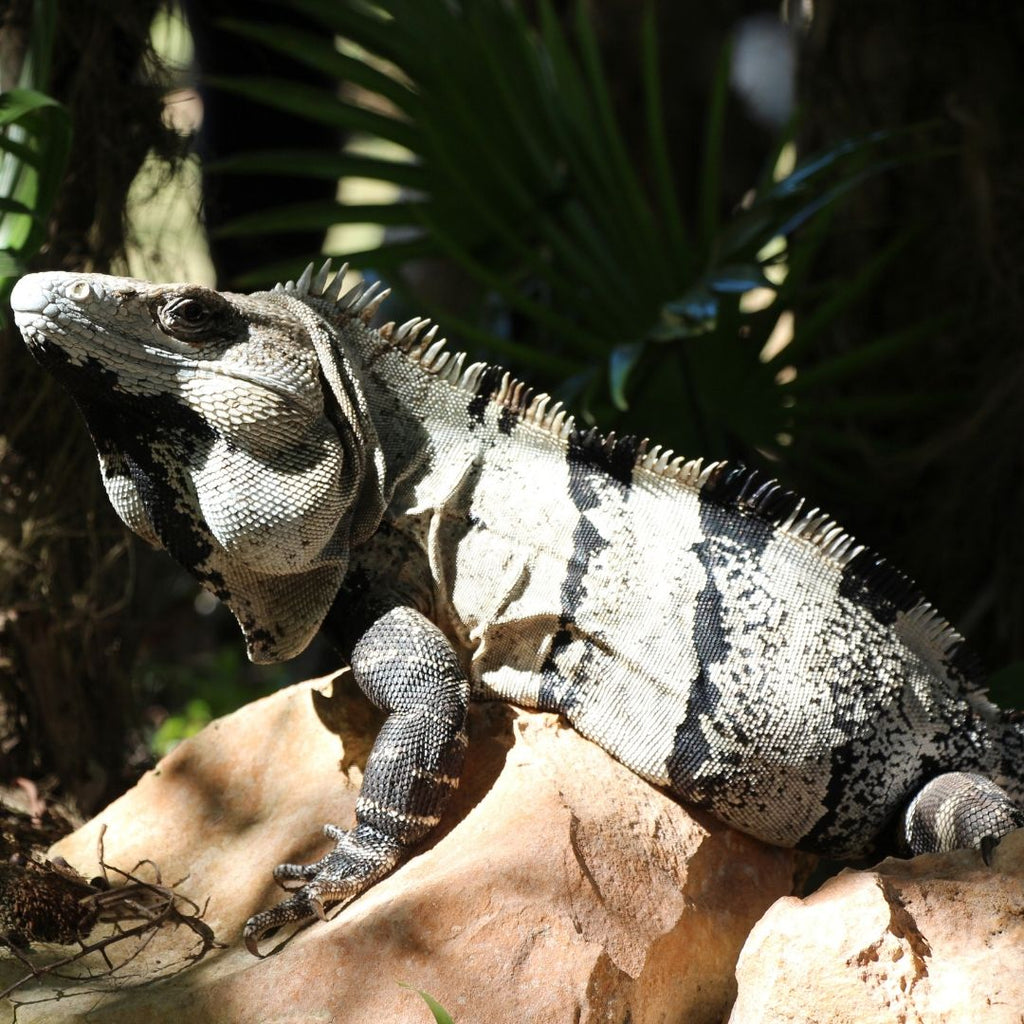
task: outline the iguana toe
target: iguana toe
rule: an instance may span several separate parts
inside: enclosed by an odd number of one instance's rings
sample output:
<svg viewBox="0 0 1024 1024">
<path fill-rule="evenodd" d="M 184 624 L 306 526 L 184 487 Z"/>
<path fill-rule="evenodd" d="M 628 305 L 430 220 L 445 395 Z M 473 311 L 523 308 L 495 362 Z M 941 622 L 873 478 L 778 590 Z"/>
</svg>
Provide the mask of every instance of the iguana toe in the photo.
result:
<svg viewBox="0 0 1024 1024">
<path fill-rule="evenodd" d="M 306 865 L 287 863 L 277 866 L 272 874 L 284 888 L 287 881 L 297 880 L 306 882 L 274 907 L 249 919 L 242 931 L 246 949 L 259 957 L 258 942 L 268 932 L 285 924 L 314 918 L 325 919 L 326 909 L 331 905 L 354 898 L 394 868 L 400 857 L 401 847 L 374 829 L 361 825 L 349 832 L 328 824 L 323 831 L 328 837 L 336 839 L 336 848 L 314 863 Z"/>
<path fill-rule="evenodd" d="M 246 923 L 243 930 L 243 941 L 248 951 L 254 956 L 262 957 L 258 944 L 265 935 L 286 924 L 303 921 L 318 916 L 305 892 L 299 889 L 296 893 L 269 909 L 253 916 Z"/>
</svg>

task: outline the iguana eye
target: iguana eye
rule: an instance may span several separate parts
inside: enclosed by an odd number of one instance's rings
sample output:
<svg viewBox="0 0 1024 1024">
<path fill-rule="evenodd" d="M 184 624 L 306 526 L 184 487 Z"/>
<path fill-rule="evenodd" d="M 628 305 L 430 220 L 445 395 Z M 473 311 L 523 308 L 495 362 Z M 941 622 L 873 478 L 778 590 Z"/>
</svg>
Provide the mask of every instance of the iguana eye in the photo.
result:
<svg viewBox="0 0 1024 1024">
<path fill-rule="evenodd" d="M 160 327 L 171 336 L 185 340 L 194 340 L 207 330 L 213 317 L 213 311 L 199 299 L 190 296 L 173 299 L 160 308 L 157 315 Z"/>
</svg>

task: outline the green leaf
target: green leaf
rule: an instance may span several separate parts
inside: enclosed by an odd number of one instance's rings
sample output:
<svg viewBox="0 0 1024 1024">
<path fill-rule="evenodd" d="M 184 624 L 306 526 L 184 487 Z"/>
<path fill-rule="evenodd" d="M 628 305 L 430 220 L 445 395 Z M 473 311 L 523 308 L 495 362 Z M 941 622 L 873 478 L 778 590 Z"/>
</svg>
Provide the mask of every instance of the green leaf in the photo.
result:
<svg viewBox="0 0 1024 1024">
<path fill-rule="evenodd" d="M 429 181 L 421 165 L 409 161 L 384 159 L 345 152 L 313 150 L 263 150 L 239 154 L 204 164 L 204 170 L 210 173 L 295 176 L 331 180 L 342 178 L 363 178 L 385 182 L 410 189 L 423 190 Z"/>
<path fill-rule="evenodd" d="M 24 203 L 11 199 L 0 197 L 0 213 L 15 213 L 28 216 L 34 219 L 38 219 L 34 211 Z"/>
<path fill-rule="evenodd" d="M 283 205 L 237 218 L 222 226 L 214 233 L 216 237 L 240 237 L 265 234 L 286 233 L 296 230 L 319 230 L 341 223 L 365 223 L 385 225 L 414 225 L 418 222 L 417 209 L 422 203 L 412 202 L 373 204 L 343 204 L 327 200 Z"/>
<path fill-rule="evenodd" d="M 643 356 L 646 349 L 645 342 L 634 342 L 615 346 L 609 354 L 608 367 L 610 392 L 612 400 L 617 408 L 624 411 L 628 409 L 628 404 L 626 396 L 626 386 L 628 378 Z"/>
<path fill-rule="evenodd" d="M 393 26 L 387 9 L 395 4 L 374 4 L 357 0 L 341 3 L 336 0 L 290 0 L 290 6 L 303 11 L 329 28 L 336 34 L 354 40 L 366 48 L 394 60 L 396 46 L 401 47 L 401 40 L 394 28 L 401 28 L 405 23 L 404 19 L 397 19 L 397 26 Z M 436 5 L 440 16 L 447 15 L 446 5 Z"/>
<path fill-rule="evenodd" d="M 811 179 L 826 170 L 832 169 L 838 162 L 852 155 L 861 155 L 871 146 L 878 142 L 891 137 L 892 133 L 884 131 L 878 131 L 862 137 L 843 140 L 830 146 L 828 150 L 800 162 L 791 173 L 778 181 L 764 195 L 765 200 L 787 196 L 807 188 Z"/>
<path fill-rule="evenodd" d="M 712 292 L 725 293 L 742 293 L 760 287 L 774 288 L 773 284 L 764 274 L 760 267 L 755 264 L 744 265 L 740 264 L 730 264 L 716 269 L 707 275 L 704 280 L 707 288 Z"/>
<path fill-rule="evenodd" d="M 4 142 L 0 147 L 0 214 L 0 248 L 15 252 L 24 263 L 36 253 L 46 238 L 46 218 L 55 201 L 64 174 L 71 143 L 70 119 L 65 109 L 48 96 L 31 89 L 13 89 L 0 95 L 0 121 L 5 133 Z"/>
<path fill-rule="evenodd" d="M 676 194 L 676 177 L 671 162 L 661 98 L 661 83 L 657 47 L 655 8 L 647 5 L 644 12 L 642 26 L 642 63 L 644 94 L 644 109 L 648 142 L 661 216 L 665 225 L 673 277 L 680 279 L 693 271 L 692 256 L 688 251 L 685 225 Z"/>
<path fill-rule="evenodd" d="M 252 100 L 310 120 L 355 132 L 362 132 L 384 138 L 415 152 L 419 147 L 420 135 L 416 128 L 406 122 L 342 101 L 332 92 L 308 84 L 277 78 L 250 76 L 207 76 L 203 81 L 208 85 L 244 96 Z"/>
<path fill-rule="evenodd" d="M 626 211 L 634 228 L 624 236 L 630 243 L 628 249 L 621 246 L 617 256 L 620 261 L 630 259 L 629 253 L 637 248 L 637 239 L 656 237 L 649 207 L 639 182 L 614 113 L 591 16 L 583 3 L 576 6 L 576 29 L 587 79 L 587 84 L 594 106 L 603 149 L 606 155 L 604 162 L 615 182 L 614 191 L 619 197 L 622 208 Z M 640 261 L 650 263 L 639 254 Z M 667 269 L 661 264 L 663 272 Z"/>
<path fill-rule="evenodd" d="M 406 983 L 398 983 L 403 987 L 415 992 L 422 998 L 429 1008 L 434 1018 L 436 1024 L 454 1024 L 453 1018 L 450 1015 L 434 998 L 424 991 L 417 989 L 413 986 Z"/>
<path fill-rule="evenodd" d="M 875 165 L 857 175 L 845 178 L 832 187 L 817 195 L 810 201 L 794 210 L 788 217 L 779 224 L 776 233 L 780 235 L 789 235 L 822 210 L 832 205 L 867 179 L 895 166 L 897 162 L 883 162 Z"/>
<path fill-rule="evenodd" d="M 18 258 L 15 254 L 9 251 L 0 251 L 0 278 L 5 279 L 21 277 L 26 271 L 26 267 Z"/>
<path fill-rule="evenodd" d="M 41 156 L 27 143 L 17 141 L 0 133 L 0 150 L 10 154 L 22 162 L 33 167 L 38 166 Z"/>
<path fill-rule="evenodd" d="M 698 208 L 700 247 L 704 252 L 709 251 L 717 231 L 721 193 L 723 145 L 731 63 L 731 45 L 726 44 L 719 57 L 711 90 L 711 101 L 707 115 L 704 142 L 704 155 L 699 189 Z"/>
<path fill-rule="evenodd" d="M 7 125 L 23 120 L 27 115 L 35 111 L 46 108 L 62 111 L 63 109 L 57 101 L 46 95 L 35 90 L 19 88 L 14 88 L 0 94 L 0 126 Z"/>
<path fill-rule="evenodd" d="M 318 34 L 286 25 L 263 23 L 232 18 L 222 18 L 216 23 L 238 34 L 257 41 L 294 59 L 348 84 L 355 85 L 385 98 L 403 111 L 415 106 L 416 98 L 406 85 L 372 66 L 363 60 L 338 52 L 329 34 Z"/>
<path fill-rule="evenodd" d="M 355 252 L 333 252 L 323 254 L 342 262 L 349 262 L 355 266 L 370 267 L 396 271 L 409 261 L 436 255 L 436 244 L 421 237 L 411 240 L 385 243 L 372 249 Z M 232 286 L 241 289 L 253 289 L 297 278 L 309 262 L 309 258 L 305 255 L 286 260 L 260 266 L 239 276 L 231 281 Z"/>
<path fill-rule="evenodd" d="M 662 308 L 663 315 L 671 319 L 677 319 L 693 324 L 701 324 L 706 328 L 712 324 L 719 310 L 719 300 L 709 292 L 706 286 L 701 283 L 679 298 L 666 303 Z"/>
</svg>

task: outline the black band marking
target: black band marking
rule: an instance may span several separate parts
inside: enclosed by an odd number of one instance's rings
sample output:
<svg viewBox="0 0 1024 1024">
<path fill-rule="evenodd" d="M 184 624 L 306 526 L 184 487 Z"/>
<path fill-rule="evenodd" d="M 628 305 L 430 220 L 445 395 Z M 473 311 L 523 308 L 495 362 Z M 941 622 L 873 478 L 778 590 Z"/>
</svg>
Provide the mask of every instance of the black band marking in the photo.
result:
<svg viewBox="0 0 1024 1024">
<path fill-rule="evenodd" d="M 505 373 L 502 368 L 495 366 L 487 366 L 481 375 L 476 388 L 474 396 L 467 406 L 467 411 L 471 421 L 479 424 L 483 423 L 486 410 L 488 403 L 496 392 Z"/>
</svg>

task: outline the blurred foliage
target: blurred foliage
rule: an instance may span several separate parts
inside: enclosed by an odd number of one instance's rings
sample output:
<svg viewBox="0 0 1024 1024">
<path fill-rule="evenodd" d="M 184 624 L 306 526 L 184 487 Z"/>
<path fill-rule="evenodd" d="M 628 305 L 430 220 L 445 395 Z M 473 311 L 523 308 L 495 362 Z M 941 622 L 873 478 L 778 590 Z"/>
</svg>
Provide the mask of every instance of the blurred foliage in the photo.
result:
<svg viewBox="0 0 1024 1024">
<path fill-rule="evenodd" d="M 275 671 L 265 671 L 254 685 L 240 645 L 232 642 L 189 659 L 170 662 L 150 661 L 142 665 L 137 681 L 143 697 L 152 702 L 148 716 L 155 727 L 148 744 L 157 757 L 163 757 L 180 741 L 195 734 L 211 721 L 276 690 L 289 681 L 288 670 L 284 665 L 273 666 Z"/>
<path fill-rule="evenodd" d="M 83 813 L 91 813 L 124 790 L 145 766 L 147 755 L 139 735 L 129 667 L 137 651 L 144 604 L 155 605 L 167 591 L 165 575 L 151 574 L 137 587 L 134 572 L 143 559 L 107 500 L 96 465 L 95 448 L 67 392 L 35 363 L 8 317 L 0 341 L 0 773 L 5 777 L 57 778 L 65 796 Z M 106 271 L 125 245 L 125 196 L 147 153 L 179 153 L 181 142 L 162 122 L 164 80 L 149 43 L 149 29 L 160 0 L 110 0 L 103 4 L 62 4 L 54 0 L 19 0 L 7 5 L 0 30 L 4 92 L 0 98 L 0 284 L 5 298 L 18 275 L 30 269 Z"/>
<path fill-rule="evenodd" d="M 15 280 L 27 270 L 28 263 L 45 241 L 48 215 L 55 201 L 70 151 L 71 133 L 70 123 L 66 110 L 54 100 L 39 92 L 29 89 L 12 89 L 0 95 L 0 151 L 0 301 L 5 303 Z"/>
<path fill-rule="evenodd" d="M 48 81 L 53 45 L 56 5 L 53 1 L 36 3 L 36 20 L 23 61 L 19 79 L 22 87 L 10 89 L 0 94 L 0 325 L 4 323 L 8 295 L 18 277 L 25 273 L 30 259 L 39 251 L 47 236 L 48 220 L 64 176 L 71 145 L 71 123 L 66 109 L 50 97 L 27 86 Z"/>
<path fill-rule="evenodd" d="M 831 210 L 852 188 L 900 160 L 900 137 L 883 132 L 848 141 L 806 159 L 778 181 L 773 178 L 784 139 L 733 216 L 721 217 L 722 142 L 728 110 L 729 53 L 720 60 L 705 123 L 693 132 L 704 144 L 696 209 L 683 210 L 665 134 L 655 21 L 650 10 L 644 15 L 641 63 L 646 153 L 629 153 L 614 112 L 590 15 L 581 3 L 569 33 L 544 1 L 534 26 L 519 5 L 496 0 L 424 5 L 411 0 L 290 1 L 325 25 L 321 35 L 250 21 L 232 21 L 234 30 L 338 77 L 340 92 L 254 77 L 219 78 L 213 84 L 305 118 L 387 143 L 389 155 L 263 149 L 220 162 L 220 174 L 288 173 L 310 177 L 356 177 L 387 183 L 399 191 L 393 203 L 288 202 L 224 225 L 218 233 L 233 237 L 368 221 L 387 228 L 385 242 L 372 250 L 338 254 L 400 288 L 409 262 L 441 257 L 457 267 L 463 280 L 461 309 L 424 309 L 485 355 L 499 357 L 604 426 L 657 438 L 688 454 L 797 459 L 806 429 L 814 427 L 813 456 L 827 474 L 844 436 L 831 421 L 849 415 L 851 407 L 818 401 L 819 385 L 851 380 L 870 382 L 870 400 L 859 399 L 858 416 L 884 415 L 912 403 L 941 403 L 949 396 L 886 394 L 879 387 L 878 368 L 931 335 L 935 322 L 918 322 L 880 333 L 870 346 L 828 357 L 815 344 L 884 273 L 906 239 L 899 237 L 850 279 L 814 283 L 820 297 L 813 315 L 801 319 L 789 344 L 767 345 L 786 326 L 793 295 L 806 291 L 815 253 L 828 231 Z M 240 284 L 264 284 L 298 274 L 298 262 L 257 268 Z"/>
</svg>

